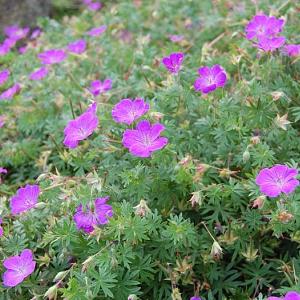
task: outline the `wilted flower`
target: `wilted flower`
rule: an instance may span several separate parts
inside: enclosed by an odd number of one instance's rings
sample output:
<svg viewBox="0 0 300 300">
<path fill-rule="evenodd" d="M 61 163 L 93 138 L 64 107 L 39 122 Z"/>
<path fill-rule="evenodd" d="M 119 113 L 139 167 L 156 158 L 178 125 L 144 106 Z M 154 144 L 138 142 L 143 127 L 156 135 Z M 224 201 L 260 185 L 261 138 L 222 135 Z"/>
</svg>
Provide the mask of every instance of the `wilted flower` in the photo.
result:
<svg viewBox="0 0 300 300">
<path fill-rule="evenodd" d="M 273 91 L 275 92 L 271 92 L 271 95 L 274 101 L 276 101 L 280 99 L 280 98 L 284 96 L 284 93 L 280 91 Z"/>
<path fill-rule="evenodd" d="M 128 125 L 132 124 L 132 123 L 143 115 L 148 111 L 150 107 L 148 103 L 144 102 L 144 100 L 138 98 L 134 100 L 128 99 L 123 99 L 118 103 L 116 104 L 112 110 L 112 116 L 114 120 L 118 123 L 124 123 Z"/>
<path fill-rule="evenodd" d="M 247 25 L 245 29 L 246 33 L 246 38 L 250 40 L 255 39 L 253 38 L 268 37 L 273 37 L 277 34 L 281 32 L 284 24 L 284 20 L 282 19 L 277 19 L 276 17 L 272 16 L 270 17 L 263 14 L 261 15 L 255 15 Z"/>
<path fill-rule="evenodd" d="M 123 138 L 122 142 L 124 147 L 128 148 L 131 154 L 138 157 L 149 157 L 155 151 L 162 149 L 168 143 L 168 139 L 165 137 L 160 137 L 161 132 L 166 128 L 162 124 L 158 123 L 151 125 L 148 120 L 142 120 L 137 124 L 136 129 L 128 129 L 124 131 Z"/>
<path fill-rule="evenodd" d="M 197 192 L 193 192 L 192 195 L 192 196 L 189 201 L 190 201 L 192 206 L 193 208 L 196 204 L 200 205 L 202 204 L 202 200 L 201 193 L 200 191 L 195 191 Z"/>
<path fill-rule="evenodd" d="M 54 64 L 62 62 L 66 57 L 67 56 L 64 50 L 58 49 L 51 49 L 39 54 L 38 53 L 38 57 L 42 63 L 43 64 Z"/>
<path fill-rule="evenodd" d="M 283 48 L 282 52 L 286 55 L 293 57 L 300 56 L 300 44 L 289 44 L 291 45 L 287 45 Z"/>
<path fill-rule="evenodd" d="M 292 219 L 294 218 L 294 215 L 286 211 L 281 211 L 278 216 L 278 220 L 282 223 L 287 223 Z"/>
<path fill-rule="evenodd" d="M 215 65 L 211 67 L 206 66 L 202 67 L 198 70 L 198 72 L 200 76 L 194 83 L 194 87 L 196 91 L 200 91 L 205 94 L 211 92 L 220 87 L 222 87 L 226 84 L 227 78 L 227 76 L 225 70 L 219 65 Z"/>
<path fill-rule="evenodd" d="M 184 36 L 182 35 L 169 35 L 169 37 L 170 41 L 175 42 L 179 42 L 183 40 L 184 38 Z"/>
<path fill-rule="evenodd" d="M 93 232 L 96 226 L 106 224 L 108 223 L 108 219 L 113 216 L 113 211 L 111 206 L 106 203 L 109 198 L 108 196 L 103 198 L 99 198 L 95 199 L 94 204 L 93 211 L 90 206 L 83 207 L 81 203 L 77 208 L 73 218 L 76 224 L 77 230 L 82 230 L 87 233 Z"/>
<path fill-rule="evenodd" d="M 86 41 L 82 39 L 81 39 L 79 40 L 78 40 L 69 44 L 68 46 L 68 50 L 73 53 L 79 54 L 83 53 L 86 49 Z"/>
<path fill-rule="evenodd" d="M 263 36 L 258 38 L 258 42 L 257 47 L 261 49 L 266 52 L 272 52 L 281 47 L 284 45 L 286 39 L 282 36 L 283 37 L 271 37 Z"/>
<path fill-rule="evenodd" d="M 90 92 L 95 96 L 96 96 L 110 90 L 112 87 L 112 80 L 110 79 L 106 79 L 102 82 L 99 80 L 93 81 L 90 86 Z"/>
<path fill-rule="evenodd" d="M 260 136 L 258 135 L 254 135 L 254 136 L 250 138 L 250 140 L 251 144 L 256 145 L 260 143 Z"/>
<path fill-rule="evenodd" d="M 260 196 L 253 201 L 252 207 L 255 208 L 261 209 L 263 207 L 264 203 L 264 202 L 266 198 L 263 194 L 262 196 Z"/>
<path fill-rule="evenodd" d="M 4 70 L 0 72 L 0 86 L 4 84 L 7 80 L 9 78 L 10 72 L 8 69 L 4 69 Z"/>
<path fill-rule="evenodd" d="M 178 163 L 180 165 L 184 167 L 185 166 L 187 166 L 191 161 L 192 163 L 192 159 L 193 159 L 191 155 L 189 154 L 187 155 L 181 159 Z"/>
<path fill-rule="evenodd" d="M 135 209 L 135 214 L 139 216 L 144 217 L 147 213 L 151 212 L 150 208 L 148 206 L 146 201 L 142 199 L 141 199 L 139 204 L 133 208 Z"/>
<path fill-rule="evenodd" d="M 223 251 L 220 245 L 217 241 L 214 241 L 212 246 L 210 254 L 213 259 L 219 260 L 221 258 Z"/>
<path fill-rule="evenodd" d="M 49 71 L 46 67 L 42 67 L 38 69 L 29 75 L 29 79 L 35 81 L 40 80 L 46 77 Z"/>
<path fill-rule="evenodd" d="M 97 127 L 99 122 L 96 113 L 97 105 L 95 101 L 84 113 L 75 119 L 70 121 L 64 130 L 65 137 L 64 142 L 65 146 L 72 149 L 77 147 L 80 141 L 85 139 L 93 133 Z"/>
<path fill-rule="evenodd" d="M 273 297 L 275 296 L 268 297 L 268 299 L 266 300 L 300 300 L 300 293 L 299 293 L 295 291 L 291 291 L 289 292 L 283 297 Z"/>
<path fill-rule="evenodd" d="M 282 130 L 287 130 L 286 126 L 290 124 L 290 121 L 287 120 L 288 115 L 286 114 L 280 117 L 277 113 L 277 115 L 275 121 L 275 123 L 278 127 L 284 129 Z"/>
<path fill-rule="evenodd" d="M 102 26 L 95 28 L 94 28 L 87 32 L 88 35 L 95 37 L 97 37 L 104 33 L 106 31 L 107 27 L 106 25 L 102 25 Z"/>
<path fill-rule="evenodd" d="M 28 183 L 25 187 L 19 188 L 15 196 L 13 196 L 10 200 L 10 206 L 12 214 L 15 215 L 25 212 L 31 209 L 36 206 L 37 202 L 40 192 L 39 186 L 37 185 L 28 185 Z"/>
<path fill-rule="evenodd" d="M 21 86 L 17 83 L 13 85 L 13 86 L 6 90 L 1 94 L 0 95 L 0 100 L 11 100 L 15 94 L 16 94 L 21 90 Z"/>
<path fill-rule="evenodd" d="M 288 167 L 284 165 L 276 165 L 271 168 L 265 168 L 261 170 L 256 178 L 255 183 L 260 186 L 260 191 L 264 194 L 270 197 L 276 197 L 282 193 L 289 194 L 293 192 L 299 184 L 299 181 L 295 178 L 298 174 L 297 169 Z"/>
<path fill-rule="evenodd" d="M 19 284 L 27 277 L 32 273 L 33 273 L 36 265 L 36 263 L 33 259 L 33 254 L 31 250 L 29 249 L 25 249 L 21 252 L 20 256 L 13 256 L 9 257 L 4 260 L 3 265 L 7 270 L 4 272 L 3 277 L 3 284 L 8 287 L 13 287 Z"/>
<path fill-rule="evenodd" d="M 164 57 L 162 60 L 163 65 L 165 66 L 167 70 L 171 73 L 177 74 L 179 71 L 184 58 L 184 54 L 180 52 L 176 53 L 172 53 L 169 57 Z"/>
</svg>

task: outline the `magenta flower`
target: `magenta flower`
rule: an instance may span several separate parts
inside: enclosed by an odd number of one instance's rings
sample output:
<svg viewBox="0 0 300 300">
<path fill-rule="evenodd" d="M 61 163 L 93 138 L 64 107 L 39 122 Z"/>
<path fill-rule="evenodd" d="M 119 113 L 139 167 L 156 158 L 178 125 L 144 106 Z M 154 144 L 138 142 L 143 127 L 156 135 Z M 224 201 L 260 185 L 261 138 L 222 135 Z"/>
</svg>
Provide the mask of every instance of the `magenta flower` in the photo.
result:
<svg viewBox="0 0 300 300">
<path fill-rule="evenodd" d="M 89 10 L 93 11 L 97 11 L 101 9 L 102 7 L 102 3 L 98 2 L 93 2 L 95 3 L 89 3 L 87 6 Z"/>
<path fill-rule="evenodd" d="M 283 25 L 284 27 L 284 20 L 282 19 L 278 19 L 272 16 L 271 17 L 264 15 L 257 15 L 252 18 L 252 19 L 247 25 L 245 29 L 246 33 L 246 38 L 250 40 L 255 39 L 253 38 L 268 37 L 273 37 L 282 31 Z"/>
<path fill-rule="evenodd" d="M 291 45 L 287 45 L 283 48 L 283 52 L 285 55 L 293 57 L 300 56 L 300 44 L 289 44 Z"/>
<path fill-rule="evenodd" d="M 51 49 L 39 54 L 38 53 L 38 57 L 42 63 L 43 64 L 54 64 L 62 62 L 66 57 L 67 56 L 64 50 L 58 49 Z"/>
<path fill-rule="evenodd" d="M 64 143 L 65 146 L 72 149 L 77 147 L 79 142 L 85 139 L 89 136 L 95 131 L 97 127 L 99 122 L 96 113 L 97 105 L 95 101 L 85 112 L 74 120 L 69 121 L 69 122 L 65 128 L 64 131 L 65 136 Z"/>
<path fill-rule="evenodd" d="M 3 45 L 8 47 L 10 49 L 15 46 L 15 45 L 17 42 L 17 40 L 11 38 L 7 38 L 3 41 Z"/>
<path fill-rule="evenodd" d="M 108 91 L 111 90 L 112 86 L 112 80 L 110 79 L 106 79 L 102 82 L 99 80 L 93 81 L 90 86 L 90 92 L 95 96 L 96 96 L 103 93 Z"/>
<path fill-rule="evenodd" d="M 263 36 L 258 38 L 258 42 L 257 47 L 261 49 L 266 52 L 272 52 L 279 48 L 283 46 L 285 42 L 285 37 L 267 37 Z"/>
<path fill-rule="evenodd" d="M 194 87 L 196 91 L 200 91 L 205 94 L 209 93 L 220 87 L 224 87 L 227 81 L 227 76 L 225 70 L 219 65 L 215 65 L 211 67 L 209 67 L 205 66 L 200 68 L 198 72 L 200 76 L 194 83 Z"/>
<path fill-rule="evenodd" d="M 7 169 L 6 169 L 2 167 L 0 167 L 0 174 L 7 174 Z"/>
<path fill-rule="evenodd" d="M 46 67 L 42 67 L 33 72 L 29 75 L 29 79 L 32 80 L 37 81 L 42 79 L 46 77 L 49 72 L 49 71 Z"/>
<path fill-rule="evenodd" d="M 82 39 L 81 39 L 79 40 L 78 40 L 69 44 L 68 46 L 68 50 L 73 53 L 78 54 L 82 54 L 86 49 L 86 41 Z"/>
<path fill-rule="evenodd" d="M 191 300 L 201 300 L 201 298 L 197 296 L 194 296 L 189 299 Z"/>
<path fill-rule="evenodd" d="M 15 84 L 11 87 L 5 91 L 1 94 L 0 95 L 0 100 L 11 100 L 15 94 L 16 94 L 21 90 L 21 86 L 17 83 Z"/>
<path fill-rule="evenodd" d="M 94 28 L 87 32 L 88 35 L 95 37 L 97 37 L 104 33 L 106 31 L 107 27 L 106 25 L 102 25 L 102 26 L 95 28 Z"/>
<path fill-rule="evenodd" d="M 4 70 L 0 72 L 0 86 L 4 84 L 7 80 L 9 78 L 10 72 L 8 69 L 4 69 Z"/>
<path fill-rule="evenodd" d="M 261 170 L 256 178 L 256 184 L 260 186 L 260 191 L 264 194 L 270 197 L 276 197 L 282 193 L 289 194 L 293 192 L 299 184 L 299 181 L 295 178 L 298 174 L 297 169 L 291 168 L 284 165 L 276 165 L 271 168 L 265 168 Z"/>
<path fill-rule="evenodd" d="M 33 254 L 31 250 L 29 249 L 24 249 L 19 256 L 13 256 L 9 257 L 4 260 L 3 265 L 7 270 L 4 272 L 3 277 L 3 284 L 8 287 L 13 287 L 21 283 L 27 277 L 34 272 L 35 267 L 36 263 L 33 259 Z"/>
<path fill-rule="evenodd" d="M 273 297 L 275 296 L 268 297 L 268 300 L 300 300 L 300 294 L 294 291 L 290 291 L 292 292 L 288 292 L 284 297 Z"/>
<path fill-rule="evenodd" d="M 19 48 L 18 51 L 20 54 L 25 54 L 26 53 L 28 49 L 27 45 L 24 46 Z"/>
<path fill-rule="evenodd" d="M 6 45 L 2 44 L 2 46 L 0 43 L 0 56 L 3 56 L 7 54 L 8 52 L 9 54 L 10 48 Z"/>
<path fill-rule="evenodd" d="M 175 42 L 179 42 L 181 41 L 185 38 L 184 37 L 183 35 L 169 35 L 170 42 L 171 41 L 177 43 Z"/>
<path fill-rule="evenodd" d="M 38 28 L 34 30 L 33 31 L 30 36 L 31 41 L 32 40 L 36 39 L 40 36 L 42 32 L 40 28 Z"/>
<path fill-rule="evenodd" d="M 25 212 L 33 208 L 34 208 L 37 203 L 40 192 L 39 186 L 37 185 L 28 185 L 28 183 L 25 187 L 19 188 L 15 196 L 13 196 L 10 200 L 10 206 L 12 214 L 15 215 Z"/>
<path fill-rule="evenodd" d="M 169 57 L 164 57 L 162 60 L 162 62 L 166 69 L 171 73 L 177 74 L 179 71 L 182 63 L 184 59 L 184 54 L 180 52 L 176 53 L 172 53 Z"/>
<path fill-rule="evenodd" d="M 0 218 L 0 237 L 4 236 L 3 235 L 3 229 L 1 225 L 3 222 L 2 218 Z"/>
<path fill-rule="evenodd" d="M 124 123 L 128 125 L 132 124 L 132 123 L 143 115 L 148 111 L 150 107 L 148 103 L 145 103 L 143 99 L 137 99 L 133 100 L 129 99 L 122 99 L 120 102 L 115 105 L 112 111 L 112 116 L 114 120 L 118 123 Z"/>
<path fill-rule="evenodd" d="M 76 224 L 77 230 L 82 230 L 87 233 L 93 232 L 95 228 L 99 225 L 103 225 L 108 223 L 108 219 L 113 216 L 113 211 L 111 206 L 105 203 L 108 201 L 109 197 L 107 197 L 95 199 L 94 203 L 94 207 L 92 210 L 88 204 L 85 208 L 81 203 L 77 208 L 73 218 Z"/>
<path fill-rule="evenodd" d="M 6 36 L 17 41 L 18 40 L 25 38 L 29 32 L 30 29 L 28 27 L 24 28 L 21 28 L 15 25 L 11 26 L 9 26 L 4 29 L 4 34 L 5 32 Z"/>
<path fill-rule="evenodd" d="M 148 120 L 142 120 L 137 124 L 136 129 L 128 129 L 124 131 L 123 138 L 122 142 L 124 147 L 128 148 L 131 154 L 138 157 L 149 157 L 155 151 L 159 150 L 163 148 L 167 145 L 168 141 L 167 137 L 160 137 L 161 132 L 166 128 L 162 124 L 158 123 L 151 125 Z"/>
</svg>

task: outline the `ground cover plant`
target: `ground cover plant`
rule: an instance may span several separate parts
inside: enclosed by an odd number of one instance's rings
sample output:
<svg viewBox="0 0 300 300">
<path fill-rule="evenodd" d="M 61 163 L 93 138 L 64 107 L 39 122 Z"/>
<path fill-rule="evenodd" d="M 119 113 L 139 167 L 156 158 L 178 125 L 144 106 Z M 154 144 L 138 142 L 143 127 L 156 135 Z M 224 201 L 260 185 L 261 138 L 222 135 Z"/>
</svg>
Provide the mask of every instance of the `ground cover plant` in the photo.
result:
<svg viewBox="0 0 300 300">
<path fill-rule="evenodd" d="M 299 124 L 300 8 L 296 1 L 265 0 L 261 1 L 167 1 L 129 1 L 83 1 L 82 12 L 58 21 L 42 18 L 34 29 L 11 26 L 4 30 L 0 46 L 0 176 L 0 250 L 2 282 L 0 289 L 0 299 L 171 299 L 175 300 L 250 299 L 300 299 L 300 193 L 298 172 L 300 153 Z"/>
</svg>

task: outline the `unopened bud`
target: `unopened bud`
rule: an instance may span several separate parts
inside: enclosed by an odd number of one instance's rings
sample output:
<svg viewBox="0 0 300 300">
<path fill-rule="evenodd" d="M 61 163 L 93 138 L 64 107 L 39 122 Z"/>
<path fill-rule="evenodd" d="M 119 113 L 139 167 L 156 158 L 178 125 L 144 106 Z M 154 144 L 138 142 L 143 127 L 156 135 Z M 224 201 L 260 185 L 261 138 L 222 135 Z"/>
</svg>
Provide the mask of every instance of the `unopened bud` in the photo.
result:
<svg viewBox="0 0 300 300">
<path fill-rule="evenodd" d="M 146 201 L 142 199 L 141 199 L 139 204 L 133 208 L 135 208 L 135 214 L 139 216 L 144 217 L 147 213 L 151 212 L 151 210 L 148 206 Z"/>
<path fill-rule="evenodd" d="M 160 121 L 164 116 L 164 114 L 159 112 L 152 112 L 150 113 L 150 117 L 151 117 L 156 121 Z"/>
<path fill-rule="evenodd" d="M 48 289 L 44 295 L 44 297 L 50 300 L 52 299 L 56 299 L 57 297 L 57 293 L 58 289 L 57 285 L 54 285 Z"/>
<path fill-rule="evenodd" d="M 46 203 L 44 202 L 40 202 L 36 204 L 35 207 L 35 208 L 40 209 L 42 209 L 46 207 Z"/>
<path fill-rule="evenodd" d="M 127 300 L 137 300 L 138 298 L 136 295 L 132 294 L 130 295 L 129 295 Z"/>
<path fill-rule="evenodd" d="M 222 257 L 223 250 L 222 249 L 220 245 L 217 241 L 214 241 L 213 245 L 212 246 L 210 254 L 213 259 L 218 260 Z"/>
<path fill-rule="evenodd" d="M 53 281 L 56 282 L 60 280 L 66 276 L 66 275 L 69 271 L 67 269 L 66 271 L 62 271 L 58 273 L 57 274 L 54 279 Z"/>
<path fill-rule="evenodd" d="M 242 158 L 243 156 L 243 162 L 246 163 L 250 158 L 250 153 L 247 148 L 244 152 Z"/>
</svg>

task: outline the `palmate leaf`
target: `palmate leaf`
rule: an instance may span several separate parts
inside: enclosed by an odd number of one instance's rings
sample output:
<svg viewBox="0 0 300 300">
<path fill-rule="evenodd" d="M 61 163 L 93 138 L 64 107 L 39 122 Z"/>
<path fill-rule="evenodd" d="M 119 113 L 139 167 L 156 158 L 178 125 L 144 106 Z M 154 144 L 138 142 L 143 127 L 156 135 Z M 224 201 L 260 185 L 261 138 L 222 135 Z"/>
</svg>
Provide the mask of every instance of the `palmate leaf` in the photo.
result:
<svg viewBox="0 0 300 300">
<path fill-rule="evenodd" d="M 117 275 L 116 273 L 112 273 L 108 268 L 108 266 L 104 264 L 101 264 L 94 269 L 89 269 L 88 272 L 89 276 L 91 276 L 91 289 L 94 295 L 96 296 L 99 294 L 103 294 L 107 297 L 112 298 L 114 298 L 114 294 L 113 294 L 112 290 L 117 284 L 118 280 L 116 279 Z"/>
</svg>

